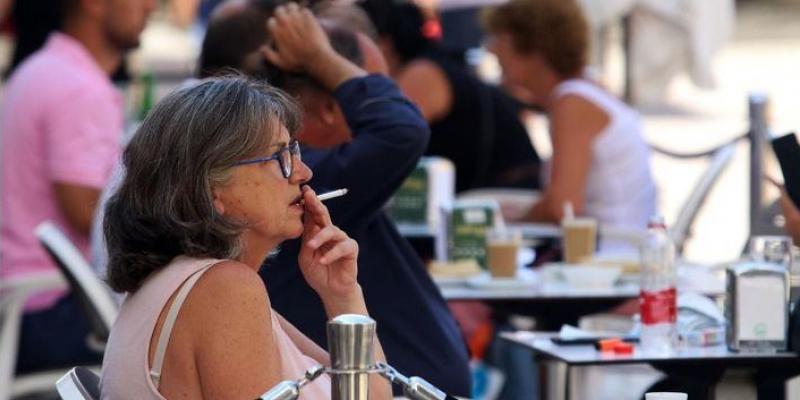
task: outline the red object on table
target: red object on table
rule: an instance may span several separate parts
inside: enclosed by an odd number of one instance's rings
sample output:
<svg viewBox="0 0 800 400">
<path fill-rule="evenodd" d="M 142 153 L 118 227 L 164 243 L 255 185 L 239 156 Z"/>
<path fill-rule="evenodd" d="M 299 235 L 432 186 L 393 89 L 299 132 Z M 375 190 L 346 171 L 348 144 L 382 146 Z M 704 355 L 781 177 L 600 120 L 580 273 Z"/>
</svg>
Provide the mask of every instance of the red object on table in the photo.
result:
<svg viewBox="0 0 800 400">
<path fill-rule="evenodd" d="M 616 354 L 633 354 L 634 347 L 633 344 L 621 341 L 617 343 L 616 343 L 613 348 L 613 352 Z"/>
</svg>

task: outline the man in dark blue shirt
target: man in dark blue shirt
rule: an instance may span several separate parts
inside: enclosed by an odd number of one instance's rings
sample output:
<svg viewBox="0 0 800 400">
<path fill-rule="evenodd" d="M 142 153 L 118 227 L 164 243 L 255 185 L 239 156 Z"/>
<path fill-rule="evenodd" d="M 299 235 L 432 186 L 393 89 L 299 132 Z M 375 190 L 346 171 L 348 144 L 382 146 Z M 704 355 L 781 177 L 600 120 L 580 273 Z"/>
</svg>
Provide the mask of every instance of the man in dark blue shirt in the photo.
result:
<svg viewBox="0 0 800 400">
<path fill-rule="evenodd" d="M 264 77 L 297 97 L 305 110 L 304 128 L 297 137 L 305 145 L 301 157 L 315 174 L 310 183 L 320 193 L 329 189 L 348 188 L 347 196 L 327 202 L 333 221 L 360 244 L 358 281 L 362 287 L 370 314 L 377 322 L 377 332 L 389 363 L 405 374 L 420 376 L 451 394 L 465 396 L 471 394 L 467 352 L 461 335 L 442 297 L 428 275 L 421 261 L 384 212 L 383 207 L 414 167 L 427 146 L 430 131 L 417 108 L 404 97 L 394 83 L 384 75 L 370 74 L 346 58 L 364 65 L 381 65 L 377 47 L 365 37 L 339 29 L 328 29 L 333 45 L 342 55 L 325 51 L 316 38 L 294 31 L 284 8 L 277 10 L 268 25 L 268 36 L 273 39 L 276 47 L 251 49 L 265 58 L 256 63 L 246 50 L 236 57 L 215 52 L 210 43 L 244 44 L 248 39 L 231 37 L 233 29 L 252 36 L 272 12 L 250 5 L 242 10 L 222 12 L 211 21 L 201 56 L 201 70 L 208 74 L 234 65 L 251 75 Z M 296 265 L 300 241 L 283 243 L 280 253 L 266 263 L 261 273 L 267 285 L 273 308 L 318 344 L 326 348 L 325 315 L 321 301 L 302 278 Z M 248 23 L 260 20 L 260 25 L 248 27 Z M 259 47 L 267 41 L 262 35 Z"/>
</svg>

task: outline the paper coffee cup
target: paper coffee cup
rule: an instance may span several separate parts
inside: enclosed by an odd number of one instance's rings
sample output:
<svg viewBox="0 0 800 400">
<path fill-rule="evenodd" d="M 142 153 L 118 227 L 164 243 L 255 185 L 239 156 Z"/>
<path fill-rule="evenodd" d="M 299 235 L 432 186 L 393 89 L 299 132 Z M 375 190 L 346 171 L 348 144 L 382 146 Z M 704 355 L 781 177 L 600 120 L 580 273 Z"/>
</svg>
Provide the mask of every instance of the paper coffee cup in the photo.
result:
<svg viewBox="0 0 800 400">
<path fill-rule="evenodd" d="M 521 243 L 521 233 L 517 230 L 507 228 L 487 229 L 486 238 L 487 262 L 491 276 L 498 278 L 508 278 L 516 276 L 518 265 L 518 254 Z"/>
<path fill-rule="evenodd" d="M 592 258 L 595 252 L 596 248 L 597 222 L 593 218 L 576 218 L 564 219 L 562 222 L 564 257 L 564 261 L 569 264 L 575 264 L 580 263 Z"/>
</svg>

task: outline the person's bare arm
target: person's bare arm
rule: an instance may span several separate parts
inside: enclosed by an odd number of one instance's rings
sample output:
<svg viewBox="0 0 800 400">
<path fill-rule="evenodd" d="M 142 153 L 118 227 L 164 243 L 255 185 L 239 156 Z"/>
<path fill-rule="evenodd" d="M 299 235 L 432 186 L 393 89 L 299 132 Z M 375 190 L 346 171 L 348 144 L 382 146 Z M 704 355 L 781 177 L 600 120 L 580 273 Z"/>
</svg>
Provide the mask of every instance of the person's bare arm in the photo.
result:
<svg viewBox="0 0 800 400">
<path fill-rule="evenodd" d="M 563 216 L 563 207 L 566 202 L 570 202 L 576 214 L 582 214 L 584 205 L 586 184 L 592 161 L 592 148 L 593 140 L 609 122 L 609 118 L 605 112 L 593 104 L 579 96 L 569 95 L 561 99 L 553 107 L 551 118 L 553 149 L 551 180 L 542 197 L 531 209 L 526 219 L 534 221 L 559 222 Z"/>
<path fill-rule="evenodd" d="M 333 225 L 327 209 L 319 200 L 313 190 L 306 186 L 303 191 L 303 198 L 306 209 L 304 217 L 304 232 L 302 238 L 302 245 L 298 258 L 299 265 L 305 280 L 319 296 L 329 319 L 344 314 L 352 314 L 369 315 L 361 288 L 357 281 L 357 267 L 358 245 L 342 231 Z M 392 399 L 391 387 L 387 381 L 377 374 L 372 374 L 369 381 L 370 387 L 370 400 Z M 386 362 L 386 358 L 377 336 L 375 342 L 375 361 Z"/>
<path fill-rule="evenodd" d="M 307 8 L 303 8 L 294 3 L 277 7 L 272 18 L 267 21 L 267 28 L 274 41 L 274 46 L 262 46 L 262 53 L 267 60 L 280 68 L 288 71 L 305 72 L 313 77 L 328 90 L 332 91 L 342 83 L 353 78 L 367 75 L 366 71 L 339 55 L 332 47 L 324 31 L 314 16 Z"/>
<path fill-rule="evenodd" d="M 800 245 L 800 211 L 788 195 L 783 185 L 780 185 L 781 194 L 780 199 L 781 208 L 782 208 L 785 221 L 784 229 L 792 238 L 794 245 Z"/>
<path fill-rule="evenodd" d="M 428 60 L 416 60 L 408 63 L 398 74 L 395 78 L 398 85 L 406 96 L 418 106 L 423 116 L 429 123 L 441 119 L 449 113 L 452 105 L 452 90 L 443 71 L 434 63 Z"/>
<path fill-rule="evenodd" d="M 263 282 L 255 271 L 242 263 L 227 261 L 213 267 L 201 278 L 191 292 L 181 311 L 178 322 L 183 318 L 187 318 L 183 326 L 193 332 L 193 353 L 204 399 L 255 399 L 274 386 L 282 379 L 279 352 L 273 336 L 270 303 Z M 169 370 L 165 368 L 164 379 L 168 379 Z"/>
<path fill-rule="evenodd" d="M 100 195 L 100 190 L 94 188 L 66 183 L 56 182 L 54 184 L 55 196 L 60 209 L 70 226 L 82 235 L 88 236 L 90 232 L 95 213 L 95 209 Z"/>
<path fill-rule="evenodd" d="M 319 363 L 326 366 L 330 366 L 330 359 L 327 352 L 313 341 L 307 337 L 281 315 L 276 313 L 276 315 L 283 329 L 287 334 L 295 345 L 299 348 L 302 353 L 315 360 Z"/>
</svg>

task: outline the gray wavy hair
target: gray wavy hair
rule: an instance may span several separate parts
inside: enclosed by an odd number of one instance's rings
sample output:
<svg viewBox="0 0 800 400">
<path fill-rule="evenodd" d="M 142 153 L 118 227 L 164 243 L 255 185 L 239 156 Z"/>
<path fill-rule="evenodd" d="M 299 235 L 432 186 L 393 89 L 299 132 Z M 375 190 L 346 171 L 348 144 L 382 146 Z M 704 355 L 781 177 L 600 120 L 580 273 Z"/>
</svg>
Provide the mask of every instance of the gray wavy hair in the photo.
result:
<svg viewBox="0 0 800 400">
<path fill-rule="evenodd" d="M 135 292 L 149 275 L 166 265 L 178 254 L 196 257 L 236 258 L 242 249 L 239 237 L 244 226 L 219 214 L 214 207 L 212 189 L 228 181 L 233 163 L 244 158 L 253 156 L 267 148 L 283 124 L 293 136 L 299 127 L 300 115 L 297 105 L 283 92 L 264 83 L 236 75 L 203 80 L 193 86 L 178 90 L 167 96 L 152 109 L 124 152 L 123 161 L 126 174 L 116 193 L 111 197 L 105 208 L 104 233 L 109 254 L 108 283 L 117 292 Z"/>
</svg>

